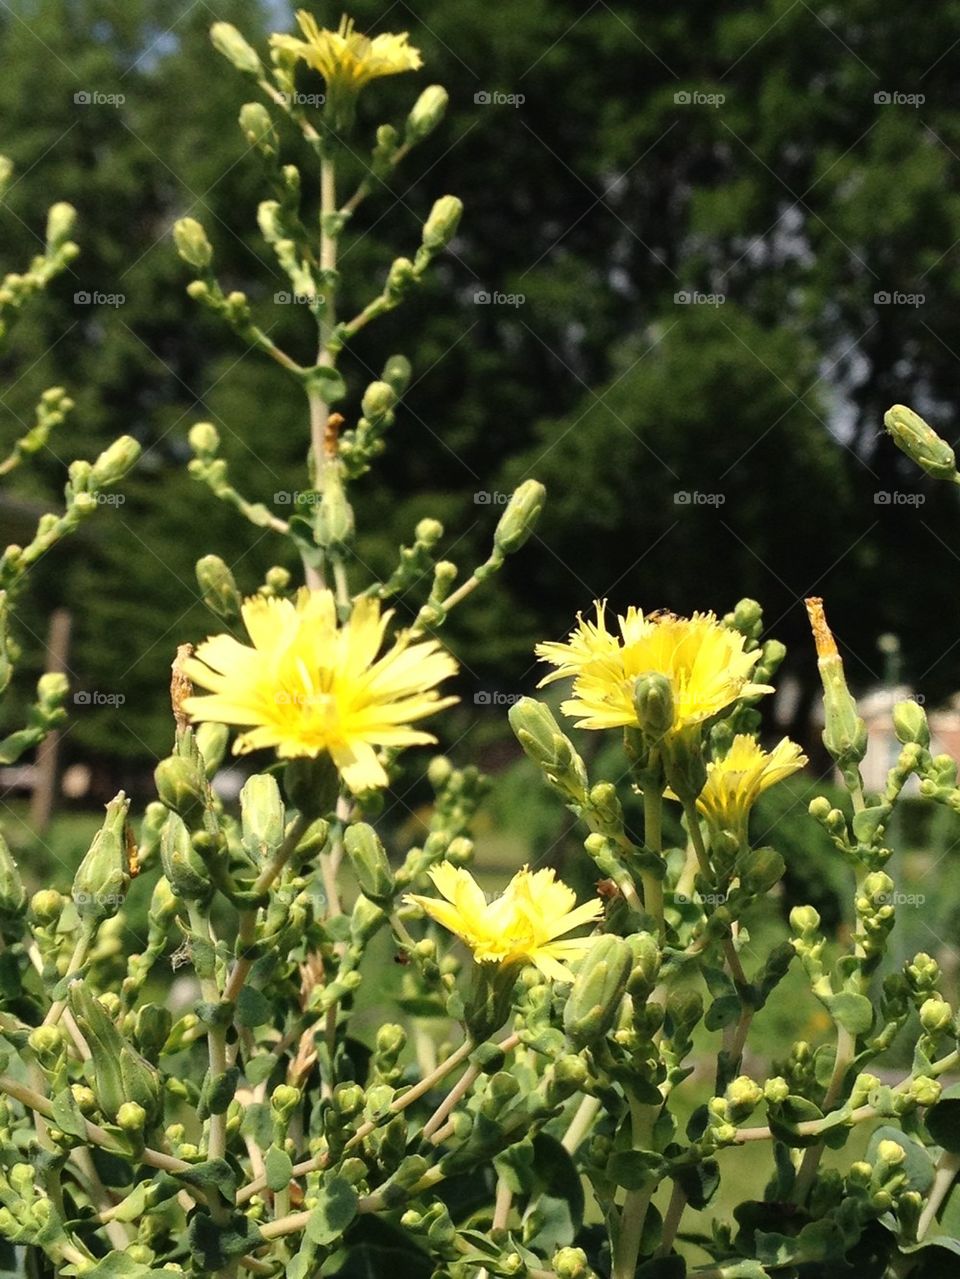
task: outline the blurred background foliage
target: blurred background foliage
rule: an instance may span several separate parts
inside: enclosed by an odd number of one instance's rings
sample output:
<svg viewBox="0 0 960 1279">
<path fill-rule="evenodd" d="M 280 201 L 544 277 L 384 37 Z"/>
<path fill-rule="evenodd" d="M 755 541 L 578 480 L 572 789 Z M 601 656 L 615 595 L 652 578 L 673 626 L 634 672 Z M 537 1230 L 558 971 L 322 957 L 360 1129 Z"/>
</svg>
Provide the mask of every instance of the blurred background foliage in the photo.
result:
<svg viewBox="0 0 960 1279">
<path fill-rule="evenodd" d="M 352 408 L 389 351 L 408 354 L 415 374 L 381 468 L 358 486 L 358 579 L 392 568 L 396 545 L 425 513 L 444 519 L 450 555 L 468 570 L 485 555 L 500 496 L 530 474 L 546 482 L 551 497 L 537 536 L 498 581 L 457 614 L 448 636 L 464 665 L 462 710 L 448 719 L 446 745 L 508 764 L 503 701 L 533 687 L 535 639 L 562 634 L 595 596 L 652 607 L 729 609 L 744 594 L 757 597 L 800 685 L 792 731 L 809 744 L 808 715 L 817 690 L 801 597 L 824 594 L 855 686 L 878 681 L 877 635 L 892 630 L 903 640 L 904 673 L 932 706 L 957 689 L 956 495 L 912 470 L 879 434 L 883 409 L 904 399 L 956 438 L 960 208 L 960 3 L 946 0 L 917 16 L 892 0 L 654 4 L 541 0 L 503 7 L 467 0 L 347 4 L 362 29 L 407 29 L 424 54 L 424 72 L 383 82 L 362 101 L 354 177 L 363 172 L 361 138 L 404 112 L 425 83 L 449 85 L 452 105 L 442 128 L 358 214 L 341 260 L 349 301 L 363 305 L 397 253 L 413 250 L 433 198 L 450 190 L 467 208 L 456 242 L 413 301 L 360 336 L 345 363 Z M 16 266 L 34 251 L 51 198 L 77 204 L 82 256 L 19 326 L 0 370 L 2 430 L 12 441 L 41 388 L 62 383 L 78 401 L 74 416 L 39 464 L 16 475 L 0 508 L 0 536 L 21 540 L 24 503 L 42 509 L 63 483 L 66 459 L 92 455 L 120 431 L 135 434 L 146 451 L 119 507 L 107 510 L 42 565 L 19 620 L 23 637 L 43 636 L 50 607 L 65 603 L 74 613 L 73 686 L 124 697 L 122 706 L 77 706 L 64 742 L 65 758 L 93 762 L 109 787 L 135 784 L 169 745 L 168 668 L 176 645 L 219 628 L 198 600 L 192 564 L 205 551 L 223 555 L 249 591 L 280 552 L 273 536 L 245 525 L 186 476 L 186 431 L 201 418 L 218 425 L 237 488 L 260 501 L 303 487 L 306 407 L 273 364 L 243 346 L 190 302 L 169 234 L 174 219 L 191 214 L 207 226 L 224 286 L 247 291 L 261 325 L 296 354 L 311 335 L 306 311 L 275 299 L 288 286 L 257 235 L 258 163 L 235 124 L 239 104 L 256 91 L 214 53 L 206 33 L 213 19 L 233 21 L 255 42 L 293 20 L 286 5 L 255 0 L 15 0 L 0 8 L 0 147 L 18 166 L 3 212 L 5 265 Z M 557 815 L 517 764 L 506 785 L 529 850 L 563 838 Z M 313 168 L 289 131 L 289 157 L 304 159 L 305 201 L 314 202 Z M 488 294 L 523 295 L 520 305 L 477 300 Z M 335 25 L 338 7 L 312 5 L 321 20 Z M 681 301 L 691 294 L 723 296 L 722 305 Z M 397 800 L 399 814 L 416 812 L 417 794 Z M 922 294 L 922 306 L 882 299 Z M 877 502 L 889 492 L 923 500 Z"/>
</svg>

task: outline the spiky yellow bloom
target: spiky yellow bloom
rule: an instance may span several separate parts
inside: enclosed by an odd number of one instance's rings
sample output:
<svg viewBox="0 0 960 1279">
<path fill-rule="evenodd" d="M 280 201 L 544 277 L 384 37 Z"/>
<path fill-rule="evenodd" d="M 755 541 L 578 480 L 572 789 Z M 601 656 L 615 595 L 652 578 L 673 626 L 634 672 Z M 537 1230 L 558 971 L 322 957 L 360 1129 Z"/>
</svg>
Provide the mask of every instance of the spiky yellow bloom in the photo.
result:
<svg viewBox="0 0 960 1279">
<path fill-rule="evenodd" d="M 600 918 L 604 907 L 599 899 L 576 906 L 576 894 L 549 869 L 531 872 L 526 866 L 516 874 L 499 897 L 489 902 L 471 873 L 445 861 L 429 871 L 431 878 L 444 900 L 409 893 L 404 900 L 417 904 L 432 918 L 462 939 L 480 963 L 526 961 L 535 965 L 546 977 L 556 980 L 571 980 L 566 964 L 580 956 L 593 943 L 594 937 L 562 938 L 574 928 Z"/>
<path fill-rule="evenodd" d="M 707 764 L 707 780 L 696 802 L 700 812 L 714 828 L 728 830 L 741 838 L 746 835 L 749 813 L 762 792 L 800 769 L 808 762 L 800 747 L 785 737 L 769 752 L 763 750 L 755 738 L 749 735 L 736 735 L 726 755 L 721 759 Z"/>
<path fill-rule="evenodd" d="M 422 62 L 419 51 L 408 44 L 408 34 L 379 34 L 372 39 L 355 31 L 353 20 L 344 15 L 337 31 L 320 27 L 313 15 L 300 9 L 297 18 L 304 39 L 278 34 L 271 36 L 272 47 L 301 59 L 325 78 L 329 100 L 342 100 L 356 95 L 371 79 L 420 69 Z"/>
<path fill-rule="evenodd" d="M 245 601 L 241 615 L 252 644 L 246 646 L 226 633 L 211 637 L 181 666 L 186 676 L 212 695 L 187 697 L 181 705 L 194 721 L 211 721 L 249 728 L 235 743 L 236 754 L 271 746 L 282 757 L 316 757 L 327 751 L 350 789 L 355 792 L 387 785 L 387 775 L 375 752 L 376 746 L 397 747 L 433 742 L 434 737 L 409 725 L 456 700 L 452 697 L 440 698 L 435 686 L 457 672 L 456 662 L 436 641 L 406 642 L 401 638 L 378 658 L 392 613 L 381 614 L 378 600 L 360 597 L 348 621 L 339 626 L 333 592 L 302 589 L 294 600 L 254 597 Z"/>
<path fill-rule="evenodd" d="M 603 729 L 638 725 L 633 690 L 638 677 L 654 673 L 668 678 L 673 696 L 674 720 L 672 734 L 713 719 L 740 698 L 773 692 L 770 686 L 751 683 L 751 675 L 761 655 L 759 650 L 744 652 L 744 636 L 719 622 L 713 613 L 695 613 L 690 619 L 657 612 L 646 617 L 635 606 L 618 618 L 620 635 L 607 630 L 604 603 L 596 602 L 596 621 L 587 621 L 578 615 L 578 624 L 566 643 L 545 643 L 537 646 L 538 657 L 556 667 L 540 684 L 572 677 L 574 696 L 562 704 L 563 713 L 578 718 L 578 728 Z"/>
</svg>

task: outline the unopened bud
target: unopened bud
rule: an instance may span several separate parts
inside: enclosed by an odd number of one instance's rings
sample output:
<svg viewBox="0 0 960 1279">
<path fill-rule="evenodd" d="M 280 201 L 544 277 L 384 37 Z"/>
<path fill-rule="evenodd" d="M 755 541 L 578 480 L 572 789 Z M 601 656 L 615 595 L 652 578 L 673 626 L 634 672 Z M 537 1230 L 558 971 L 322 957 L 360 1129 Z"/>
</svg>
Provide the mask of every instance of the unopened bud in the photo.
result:
<svg viewBox="0 0 960 1279">
<path fill-rule="evenodd" d="M 243 846 L 253 859 L 262 866 L 279 850 L 284 838 L 285 824 L 285 810 L 278 783 L 271 774 L 257 774 L 248 778 L 241 791 L 240 796 Z"/>
<path fill-rule="evenodd" d="M 653 741 L 659 741 L 671 730 L 675 720 L 675 711 L 672 684 L 666 676 L 656 671 L 638 676 L 634 683 L 633 692 L 633 700 L 639 727 L 642 733 Z"/>
<path fill-rule="evenodd" d="M 99 920 L 115 914 L 125 895 L 130 882 L 126 837 L 125 833 L 129 801 L 122 791 L 108 804 L 104 822 L 94 838 L 74 877 L 72 892 L 74 903 L 82 919 Z"/>
<path fill-rule="evenodd" d="M 278 149 L 277 136 L 269 113 L 263 104 L 256 102 L 249 102 L 242 106 L 239 117 L 240 127 L 249 145 L 256 148 L 264 155 L 271 156 L 276 154 Z"/>
<path fill-rule="evenodd" d="M 903 405 L 895 405 L 884 415 L 884 424 L 898 447 L 913 461 L 929 474 L 941 479 L 954 479 L 957 475 L 954 450 L 914 411 Z"/>
<path fill-rule="evenodd" d="M 15 861 L 3 836 L 0 833 L 0 917 L 11 919 L 21 916 L 27 901 L 26 892 Z"/>
<path fill-rule="evenodd" d="M 432 85 L 424 89 L 408 115 L 405 130 L 405 144 L 411 145 L 424 139 L 437 127 L 446 111 L 449 99 L 447 91 L 441 85 Z"/>
<path fill-rule="evenodd" d="M 408 358 L 401 354 L 395 354 L 386 361 L 382 374 L 382 380 L 388 383 L 393 389 L 398 397 L 402 394 L 409 384 L 412 374 L 412 367 Z"/>
<path fill-rule="evenodd" d="M 394 877 L 381 841 L 374 829 L 366 823 L 357 823 L 347 827 L 344 836 L 344 846 L 361 889 L 365 896 L 379 905 L 388 906 L 392 900 L 395 890 Z"/>
<path fill-rule="evenodd" d="M 554 1253 L 551 1263 L 556 1279 L 588 1279 L 590 1272 L 586 1254 L 581 1248 L 565 1247 Z"/>
<path fill-rule="evenodd" d="M 422 240 L 425 249 L 436 251 L 446 246 L 455 235 L 463 210 L 462 200 L 447 194 L 436 201 L 426 222 L 423 227 Z"/>
<path fill-rule="evenodd" d="M 577 967 L 571 990 L 564 1009 L 564 1028 L 567 1035 L 577 1047 L 584 1047 L 597 1042 L 604 1036 L 616 1017 L 633 963 L 633 954 L 629 945 L 624 939 L 609 934 L 600 937 L 591 945 Z"/>
<path fill-rule="evenodd" d="M 67 899 L 57 890 L 47 889 L 41 890 L 34 894 L 30 901 L 29 908 L 29 914 L 36 923 L 42 926 L 56 923 L 59 919 Z"/>
<path fill-rule="evenodd" d="M 521 548 L 534 531 L 545 501 L 546 491 L 541 483 L 531 479 L 521 484 L 513 493 L 497 525 L 494 535 L 494 545 L 501 554 L 510 554 Z"/>
<path fill-rule="evenodd" d="M 847 686 L 842 663 L 834 638 L 826 621 L 822 600 L 813 596 L 805 601 L 817 649 L 819 671 L 824 693 L 823 699 L 825 722 L 822 738 L 827 750 L 841 767 L 861 763 L 866 752 L 867 734 L 865 723 L 859 715 L 856 703 Z"/>
<path fill-rule="evenodd" d="M 76 209 L 67 202 L 57 202 L 48 210 L 46 233 L 47 244 L 51 249 L 56 250 L 62 247 L 72 233 L 76 218 Z"/>
<path fill-rule="evenodd" d="M 926 714 L 922 706 L 911 698 L 897 703 L 893 709 L 893 722 L 897 739 L 903 744 L 915 744 L 927 749 L 930 744 L 930 732 Z"/>
<path fill-rule="evenodd" d="M 127 1101 L 122 1104 L 117 1111 L 116 1120 L 116 1125 L 126 1132 L 133 1134 L 142 1132 L 147 1119 L 147 1114 L 143 1107 L 134 1101 Z"/>
<path fill-rule="evenodd" d="M 953 1019 L 952 1010 L 947 1002 L 938 998 L 929 998 L 920 1006 L 919 1015 L 921 1024 L 928 1033 L 933 1034 L 945 1031 L 951 1026 Z"/>
<path fill-rule="evenodd" d="M 215 614 L 227 621 L 232 621 L 240 615 L 241 599 L 233 573 L 221 557 L 210 553 L 198 560 L 195 569 L 196 577 L 204 603 Z"/>
<path fill-rule="evenodd" d="M 186 263 L 199 271 L 204 271 L 209 267 L 212 260 L 212 248 L 202 225 L 195 219 L 187 217 L 178 220 L 173 226 L 173 234 L 177 252 Z"/>
<path fill-rule="evenodd" d="M 154 771 L 154 778 L 159 799 L 170 809 L 188 822 L 202 813 L 206 805 L 208 794 L 204 779 L 195 763 L 175 754 L 166 758 L 157 765 Z"/>
<path fill-rule="evenodd" d="M 213 424 L 206 422 L 201 422 L 194 425 L 190 430 L 188 436 L 189 445 L 197 457 L 208 461 L 217 454 L 220 444 L 220 436 Z"/>
<path fill-rule="evenodd" d="M 210 32 L 212 42 L 217 51 L 225 57 L 240 71 L 252 75 L 259 75 L 262 70 L 261 62 L 256 52 L 233 25 L 227 22 L 219 21 L 212 25 Z"/>
<path fill-rule="evenodd" d="M 791 928 L 800 936 L 806 938 L 816 933 L 820 927 L 821 917 L 814 907 L 808 905 L 795 907 L 790 911 L 789 920 Z"/>
<path fill-rule="evenodd" d="M 205 773 L 208 779 L 212 778 L 219 768 L 224 758 L 229 741 L 229 727 L 208 720 L 196 727 L 196 739 L 197 747 L 203 759 Z"/>
<path fill-rule="evenodd" d="M 378 423 L 392 411 L 397 402 L 397 395 L 393 387 L 387 381 L 374 381 L 367 386 L 362 401 L 362 411 L 365 418 L 374 423 Z"/>
<path fill-rule="evenodd" d="M 96 489 L 106 487 L 118 482 L 130 469 L 140 456 L 141 446 L 132 436 L 126 435 L 120 437 L 96 458 L 93 464 L 90 479 L 91 488 Z"/>
</svg>

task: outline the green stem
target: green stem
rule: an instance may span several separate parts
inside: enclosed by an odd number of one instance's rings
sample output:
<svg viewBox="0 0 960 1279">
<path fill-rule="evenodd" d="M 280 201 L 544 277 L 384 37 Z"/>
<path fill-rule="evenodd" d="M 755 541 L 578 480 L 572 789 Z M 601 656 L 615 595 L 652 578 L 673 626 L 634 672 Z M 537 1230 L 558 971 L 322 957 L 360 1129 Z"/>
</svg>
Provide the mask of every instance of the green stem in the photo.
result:
<svg viewBox="0 0 960 1279">
<path fill-rule="evenodd" d="M 937 1163 L 934 1180 L 930 1190 L 928 1199 L 918 1223 L 917 1232 L 917 1242 L 923 1240 L 934 1220 L 939 1209 L 950 1190 L 960 1168 L 960 1154 L 944 1150 Z"/>
<path fill-rule="evenodd" d="M 647 850 L 662 858 L 662 816 L 663 798 L 660 792 L 652 788 L 645 788 L 643 793 L 644 813 L 644 842 Z M 646 911 L 655 918 L 658 937 L 662 939 L 664 932 L 664 908 L 662 882 L 655 872 L 641 868 L 640 872 Z"/>
<path fill-rule="evenodd" d="M 695 801 L 691 800 L 684 800 L 683 805 L 692 844 L 696 854 L 701 873 L 708 882 L 712 882 L 712 870 L 703 836 Z M 736 985 L 745 986 L 748 982 L 732 939 L 726 936 L 723 940 L 723 949 L 730 974 Z"/>
<path fill-rule="evenodd" d="M 620 1229 L 614 1252 L 611 1279 L 634 1279 L 647 1212 L 657 1183 L 652 1181 L 648 1186 L 627 1191 L 620 1213 Z M 633 1150 L 642 1150 L 648 1148 L 653 1127 L 661 1107 L 644 1105 L 629 1097 L 630 1102 Z"/>
<path fill-rule="evenodd" d="M 86 958 L 90 945 L 97 930 L 97 921 L 87 918 L 82 921 L 81 932 L 68 964 L 67 972 L 63 980 L 67 980 L 81 968 Z M 46 1026 L 56 1025 L 60 1019 L 67 1005 L 67 999 L 60 999 L 51 1004 L 42 1024 Z"/>
</svg>

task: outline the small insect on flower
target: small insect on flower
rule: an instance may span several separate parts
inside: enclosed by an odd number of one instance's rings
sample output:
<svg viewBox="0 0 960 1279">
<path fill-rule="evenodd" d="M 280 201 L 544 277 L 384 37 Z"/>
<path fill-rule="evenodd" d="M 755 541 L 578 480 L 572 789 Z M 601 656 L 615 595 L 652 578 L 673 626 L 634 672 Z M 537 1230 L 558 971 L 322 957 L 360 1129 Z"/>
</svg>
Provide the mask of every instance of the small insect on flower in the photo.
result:
<svg viewBox="0 0 960 1279">
<path fill-rule="evenodd" d="M 730 831 L 739 838 L 746 837 L 749 814 L 761 793 L 800 769 L 808 762 L 800 747 L 785 737 L 770 752 L 764 751 L 753 736 L 740 734 L 735 736 L 728 752 L 722 759 L 707 764 L 707 780 L 697 800 L 697 807 L 713 828 Z"/>
<path fill-rule="evenodd" d="M 696 613 L 688 619 L 662 612 L 645 616 L 634 606 L 618 618 L 620 635 L 607 630 L 604 603 L 596 602 L 596 622 L 579 620 L 566 643 L 544 643 L 537 646 L 538 657 L 557 668 L 541 681 L 541 685 L 572 677 L 574 696 L 562 704 L 563 713 L 578 718 L 577 727 L 595 729 L 639 726 L 635 692 L 640 676 L 661 676 L 668 681 L 672 695 L 673 722 L 667 733 L 676 734 L 710 721 L 739 699 L 772 692 L 772 686 L 751 683 L 751 675 L 761 656 L 760 649 L 746 653 L 742 634 L 720 623 L 713 613 Z"/>
<path fill-rule="evenodd" d="M 186 697 L 181 706 L 194 722 L 210 721 L 248 728 L 235 742 L 235 754 L 273 747 L 281 758 L 315 757 L 327 751 L 348 787 L 355 792 L 387 785 L 388 778 L 374 747 L 399 747 L 434 742 L 432 735 L 410 727 L 411 723 L 455 702 L 456 697 L 441 697 L 435 686 L 458 671 L 455 660 L 434 640 L 408 641 L 402 637 L 378 657 L 392 612 L 381 614 L 378 600 L 361 596 L 349 620 L 338 626 L 335 600 L 331 591 L 302 589 L 293 600 L 253 596 L 242 606 L 242 617 L 252 644 L 246 645 L 224 633 L 207 639 L 183 665 L 184 674 L 211 695 Z"/>
<path fill-rule="evenodd" d="M 603 903 L 598 899 L 576 906 L 576 894 L 549 869 L 532 872 L 525 866 L 515 875 L 501 895 L 490 902 L 470 872 L 445 861 L 428 872 L 444 900 L 409 893 L 404 900 L 420 906 L 426 914 L 462 939 L 479 963 L 531 962 L 549 979 L 567 981 L 572 980 L 566 965 L 577 958 L 596 941 L 596 937 L 564 938 L 577 926 L 596 921 L 603 913 Z"/>
</svg>

